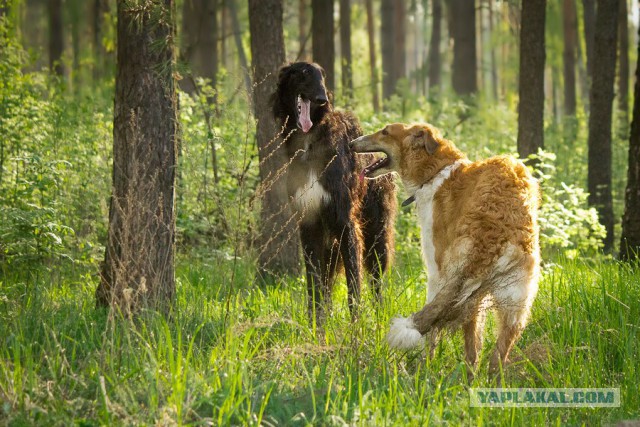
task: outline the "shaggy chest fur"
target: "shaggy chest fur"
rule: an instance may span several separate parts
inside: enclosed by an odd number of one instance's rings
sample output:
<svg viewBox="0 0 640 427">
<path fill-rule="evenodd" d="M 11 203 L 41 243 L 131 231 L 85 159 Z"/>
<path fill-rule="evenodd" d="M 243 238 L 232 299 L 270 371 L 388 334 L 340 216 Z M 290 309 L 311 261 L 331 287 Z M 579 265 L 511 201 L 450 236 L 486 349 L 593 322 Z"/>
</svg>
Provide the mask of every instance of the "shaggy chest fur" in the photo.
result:
<svg viewBox="0 0 640 427">
<path fill-rule="evenodd" d="M 435 196 L 437 192 L 446 180 L 450 177 L 451 173 L 459 167 L 460 163 L 458 162 L 446 167 L 437 174 L 432 181 L 415 191 L 418 221 L 421 228 L 421 241 L 423 260 L 427 267 L 428 275 L 428 287 L 427 302 L 432 301 L 440 289 L 437 285 L 440 273 L 436 259 L 436 246 L 434 240 L 434 210 Z"/>
<path fill-rule="evenodd" d="M 328 164 L 335 155 L 335 151 L 319 140 L 315 134 L 306 134 L 296 131 L 290 138 L 287 147 L 289 156 L 292 160 L 288 169 L 287 180 L 287 190 L 294 210 L 300 217 L 303 222 L 315 221 L 323 207 L 332 202 L 332 196 L 327 189 L 326 180 L 326 173 Z"/>
</svg>

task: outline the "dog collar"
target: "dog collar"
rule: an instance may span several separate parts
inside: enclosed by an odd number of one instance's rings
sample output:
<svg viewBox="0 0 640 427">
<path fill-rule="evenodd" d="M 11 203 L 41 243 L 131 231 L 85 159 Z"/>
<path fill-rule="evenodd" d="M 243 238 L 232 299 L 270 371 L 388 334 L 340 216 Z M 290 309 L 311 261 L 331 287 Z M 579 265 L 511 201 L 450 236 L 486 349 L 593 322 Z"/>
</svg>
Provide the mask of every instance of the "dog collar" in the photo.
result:
<svg viewBox="0 0 640 427">
<path fill-rule="evenodd" d="M 411 204 L 415 201 L 415 195 L 413 195 L 411 196 L 402 202 L 401 207 L 405 207 Z"/>
</svg>

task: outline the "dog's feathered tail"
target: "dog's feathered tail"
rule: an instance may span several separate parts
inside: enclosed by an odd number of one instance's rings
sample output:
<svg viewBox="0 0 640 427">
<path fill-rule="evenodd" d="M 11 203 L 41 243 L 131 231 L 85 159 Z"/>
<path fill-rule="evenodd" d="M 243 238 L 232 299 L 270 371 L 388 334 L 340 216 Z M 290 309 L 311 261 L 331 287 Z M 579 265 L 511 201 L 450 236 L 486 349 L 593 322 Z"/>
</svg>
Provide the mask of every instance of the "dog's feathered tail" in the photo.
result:
<svg viewBox="0 0 640 427">
<path fill-rule="evenodd" d="M 422 344 L 424 335 L 432 330 L 453 329 L 465 322 L 469 314 L 473 312 L 482 302 L 487 294 L 485 286 L 480 285 L 470 292 L 463 292 L 457 287 L 446 288 L 440 291 L 432 301 L 408 318 L 397 318 L 393 319 L 387 338 L 389 346 L 394 348 L 405 349 L 416 347 Z"/>
</svg>

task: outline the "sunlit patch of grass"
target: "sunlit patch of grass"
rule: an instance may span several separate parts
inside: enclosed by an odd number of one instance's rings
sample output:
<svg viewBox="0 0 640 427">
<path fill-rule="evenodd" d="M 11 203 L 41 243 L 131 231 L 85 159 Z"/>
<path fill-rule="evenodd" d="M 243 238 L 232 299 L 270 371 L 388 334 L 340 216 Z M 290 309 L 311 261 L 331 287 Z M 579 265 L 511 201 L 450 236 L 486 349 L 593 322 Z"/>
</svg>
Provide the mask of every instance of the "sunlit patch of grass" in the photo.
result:
<svg viewBox="0 0 640 427">
<path fill-rule="evenodd" d="M 587 409 L 533 408 L 503 409 L 469 408 L 468 387 L 485 387 L 497 384 L 487 373 L 488 356 L 492 350 L 494 322 L 489 320 L 480 367 L 472 383 L 468 383 L 460 334 L 446 335 L 432 360 L 426 360 L 422 351 L 391 352 L 383 340 L 390 317 L 419 309 L 425 298 L 424 275 L 419 259 L 399 254 L 397 266 L 388 276 L 383 304 L 377 308 L 368 290 L 363 290 L 364 299 L 359 321 L 351 322 L 343 283 L 337 287 L 325 341 L 318 339 L 306 320 L 305 282 L 294 278 L 262 290 L 249 281 L 229 282 L 232 267 L 237 277 L 252 278 L 252 268 L 246 263 L 227 265 L 183 262 L 178 270 L 179 283 L 175 309 L 170 317 L 148 312 L 130 320 L 94 308 L 94 285 L 85 278 L 56 283 L 5 277 L 0 292 L 0 396 L 2 400 L 1 417 L 8 424 L 122 424 L 305 425 L 309 424 L 422 425 L 429 423 L 519 424 L 592 424 L 640 417 L 640 400 L 637 394 L 640 327 L 640 271 L 637 266 L 608 262 L 561 260 L 546 269 L 530 322 L 512 354 L 512 363 L 504 372 L 504 387 L 620 387 L 623 406 L 613 409 Z"/>
</svg>

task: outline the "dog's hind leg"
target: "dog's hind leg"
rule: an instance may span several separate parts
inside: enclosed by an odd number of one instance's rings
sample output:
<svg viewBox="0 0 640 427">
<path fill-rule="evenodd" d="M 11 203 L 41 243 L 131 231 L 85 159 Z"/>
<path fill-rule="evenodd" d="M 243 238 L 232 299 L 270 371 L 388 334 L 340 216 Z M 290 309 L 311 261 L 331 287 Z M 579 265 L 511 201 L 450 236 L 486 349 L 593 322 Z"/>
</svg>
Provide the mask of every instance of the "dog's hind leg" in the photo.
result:
<svg viewBox="0 0 640 427">
<path fill-rule="evenodd" d="M 381 303 L 382 299 L 382 277 L 390 263 L 390 253 L 387 249 L 385 231 L 381 231 L 380 234 L 370 241 L 367 236 L 365 239 L 366 252 L 364 262 L 365 267 L 371 276 L 371 286 L 376 302 Z"/>
<path fill-rule="evenodd" d="M 497 375 L 500 365 L 504 366 L 508 361 L 509 354 L 513 346 L 520 336 L 526 325 L 532 304 L 538 289 L 538 258 L 527 253 L 511 270 L 502 275 L 495 278 L 492 292 L 497 314 L 499 327 L 496 348 L 490 361 L 489 372 Z"/>
<path fill-rule="evenodd" d="M 386 177 L 376 181 L 368 181 L 368 186 L 360 216 L 362 225 L 364 248 L 364 266 L 371 276 L 371 288 L 377 303 L 381 302 L 382 296 L 382 276 L 389 268 L 392 262 L 394 251 L 394 227 L 396 212 L 395 186 L 391 177 Z"/>
<path fill-rule="evenodd" d="M 472 314 L 468 321 L 462 325 L 464 337 L 464 341 L 465 357 L 467 365 L 467 377 L 469 381 L 471 381 L 478 364 L 478 359 L 481 349 L 482 349 L 484 325 L 486 316 L 486 310 L 480 306 L 475 315 Z"/>
</svg>

